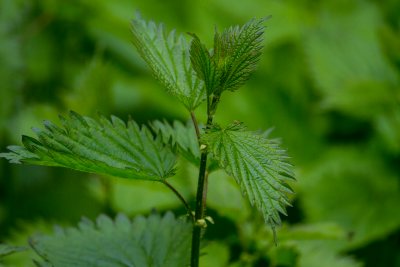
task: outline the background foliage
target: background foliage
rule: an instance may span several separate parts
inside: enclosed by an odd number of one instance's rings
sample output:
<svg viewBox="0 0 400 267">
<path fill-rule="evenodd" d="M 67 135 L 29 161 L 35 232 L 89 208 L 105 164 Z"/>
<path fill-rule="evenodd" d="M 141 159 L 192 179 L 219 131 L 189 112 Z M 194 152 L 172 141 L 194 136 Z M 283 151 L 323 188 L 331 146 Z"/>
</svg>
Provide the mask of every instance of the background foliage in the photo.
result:
<svg viewBox="0 0 400 267">
<path fill-rule="evenodd" d="M 185 110 L 163 90 L 133 48 L 129 24 L 137 8 L 145 17 L 164 22 L 168 29 L 175 28 L 182 32 L 194 32 L 210 46 L 214 25 L 221 29 L 230 25 L 241 24 L 253 17 L 273 16 L 267 23 L 265 49 L 258 69 L 245 87 L 235 94 L 225 93 L 217 114 L 218 120 L 228 123 L 234 120 L 245 121 L 250 131 L 275 127 L 271 137 L 281 137 L 296 167 L 298 182 L 293 185 L 296 192 L 294 203 L 278 232 L 280 246 L 275 247 L 268 227 L 263 226 L 263 219 L 251 209 L 233 180 L 219 171 L 210 175 L 208 211 L 217 224 L 208 227 L 206 255 L 202 259 L 203 266 L 400 266 L 400 137 L 400 2 L 395 0 L 379 1 L 293 1 L 155 1 L 110 1 L 0 0 L 0 146 L 3 152 L 6 145 L 20 142 L 20 134 L 31 134 L 30 126 L 40 125 L 43 119 L 57 121 L 57 113 L 66 114 L 70 109 L 91 116 L 98 112 L 117 115 L 126 120 L 129 113 L 135 121 L 142 122 L 164 118 L 170 121 L 177 119 L 184 123 L 189 119 Z M 113 179 L 61 169 L 10 165 L 3 159 L 0 163 L 0 241 L 23 246 L 28 236 L 38 231 L 48 232 L 55 223 L 66 226 L 76 225 L 82 215 L 94 220 L 100 212 L 113 216 L 121 211 L 131 216 L 156 209 L 162 212 L 171 208 L 178 214 L 185 214 L 177 199 L 159 183 Z M 171 182 L 193 201 L 196 173 L 191 164 L 185 162 Z M 4 258 L 5 266 L 30 266 L 32 256 L 26 251 Z M 198 114 L 204 114 L 204 104 Z"/>
</svg>

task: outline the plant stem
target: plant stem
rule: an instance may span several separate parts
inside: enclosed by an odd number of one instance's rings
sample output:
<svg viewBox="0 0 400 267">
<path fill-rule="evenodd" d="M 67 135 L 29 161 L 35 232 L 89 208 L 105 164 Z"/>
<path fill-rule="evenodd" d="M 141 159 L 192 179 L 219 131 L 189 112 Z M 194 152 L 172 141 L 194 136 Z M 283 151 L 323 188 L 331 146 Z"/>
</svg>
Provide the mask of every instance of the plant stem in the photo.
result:
<svg viewBox="0 0 400 267">
<path fill-rule="evenodd" d="M 203 196 L 202 194 L 203 201 L 202 199 L 203 209 L 205 213 L 206 208 L 206 204 L 208 189 L 208 171 L 206 170 L 203 189 Z"/>
<path fill-rule="evenodd" d="M 195 218 L 192 235 L 192 240 L 191 263 L 191 267 L 199 267 L 200 247 L 201 233 L 204 226 L 200 222 L 199 224 L 200 220 L 204 220 L 204 216 L 206 203 L 208 178 L 207 167 L 207 158 L 208 152 L 206 148 L 202 149 L 200 163 L 198 182 L 197 188 L 196 201 Z M 196 132 L 198 139 L 199 144 L 201 148 L 200 133 L 196 118 L 193 113 L 191 113 L 192 119 Z M 207 124 L 206 127 L 209 128 L 212 124 L 213 116 L 210 116 L 210 112 L 208 112 Z"/>
<path fill-rule="evenodd" d="M 203 197 L 206 174 L 207 156 L 207 151 L 202 152 L 201 156 L 199 174 L 197 192 L 196 199 L 195 222 L 194 227 L 193 225 L 192 242 L 191 265 L 191 267 L 199 267 L 200 248 L 200 244 L 201 234 L 202 227 L 197 224 L 198 220 L 204 219 L 204 212 Z"/>
<path fill-rule="evenodd" d="M 169 183 L 165 180 L 164 179 L 163 184 L 164 184 L 170 189 L 171 189 L 174 193 L 181 201 L 184 205 L 188 214 L 192 219 L 193 223 L 195 220 L 195 218 L 189 205 L 183 196 Z"/>
</svg>

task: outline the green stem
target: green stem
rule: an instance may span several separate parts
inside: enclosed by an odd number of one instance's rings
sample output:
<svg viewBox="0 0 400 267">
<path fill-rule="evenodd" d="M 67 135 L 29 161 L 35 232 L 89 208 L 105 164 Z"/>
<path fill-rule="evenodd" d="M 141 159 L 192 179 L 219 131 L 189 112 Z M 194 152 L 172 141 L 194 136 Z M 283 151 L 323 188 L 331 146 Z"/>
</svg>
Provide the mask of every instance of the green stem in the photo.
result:
<svg viewBox="0 0 400 267">
<path fill-rule="evenodd" d="M 204 215 L 206 206 L 207 188 L 208 181 L 207 164 L 207 157 L 208 153 L 207 149 L 202 148 L 202 145 L 200 139 L 200 132 L 198 131 L 198 127 L 197 120 L 192 112 L 192 120 L 195 127 L 198 138 L 199 143 L 202 150 L 201 155 L 199 173 L 197 189 L 196 199 L 195 220 L 193 228 L 192 237 L 191 265 L 191 267 L 199 267 L 200 247 L 201 234 L 204 224 L 200 223 L 204 219 Z M 212 125 L 213 115 L 208 110 L 208 115 L 206 128 L 208 128 Z"/>
<path fill-rule="evenodd" d="M 197 222 L 202 219 L 203 219 L 204 215 L 204 203 L 203 205 L 204 199 L 203 200 L 204 193 L 204 189 L 206 177 L 207 153 L 206 151 L 202 152 L 201 156 L 199 174 L 197 192 L 196 199 L 195 222 L 194 227 L 193 225 L 192 242 L 191 265 L 191 267 L 199 267 L 200 248 L 200 244 L 201 234 L 202 227 Z"/>
</svg>

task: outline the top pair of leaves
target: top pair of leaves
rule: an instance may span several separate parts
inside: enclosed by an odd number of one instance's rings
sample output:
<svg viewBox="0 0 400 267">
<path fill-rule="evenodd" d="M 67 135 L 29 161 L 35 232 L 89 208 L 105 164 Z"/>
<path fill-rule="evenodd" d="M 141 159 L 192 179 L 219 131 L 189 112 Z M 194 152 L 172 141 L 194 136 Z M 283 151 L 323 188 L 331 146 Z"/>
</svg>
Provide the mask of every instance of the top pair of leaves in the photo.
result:
<svg viewBox="0 0 400 267">
<path fill-rule="evenodd" d="M 175 31 L 167 32 L 162 24 L 157 25 L 153 22 L 146 22 L 137 14 L 132 23 L 133 42 L 141 56 L 150 67 L 156 78 L 166 87 L 167 91 L 179 99 L 189 111 L 193 111 L 206 98 L 214 93 L 219 95 L 226 90 L 234 91 L 244 83 L 255 69 L 261 53 L 264 28 L 263 23 L 266 19 L 253 19 L 241 27 L 237 26 L 228 28 L 221 33 L 216 32 L 214 39 L 214 49 L 210 51 L 202 44 L 197 36 L 192 33 L 193 39 L 190 46 L 183 34 L 178 35 Z"/>
<path fill-rule="evenodd" d="M 198 75 L 205 83 L 207 94 L 210 97 L 212 94 L 219 95 L 225 90 L 234 91 L 244 84 L 255 70 L 261 55 L 264 28 L 263 24 L 266 19 L 252 19 L 242 27 L 236 26 L 228 28 L 221 33 L 216 32 L 214 38 L 214 48 L 210 52 L 195 34 L 191 34 L 193 37 L 190 50 L 190 57 L 193 67 Z"/>
<path fill-rule="evenodd" d="M 190 63 L 189 44 L 182 34 L 178 34 L 174 31 L 167 33 L 163 24 L 156 25 L 153 21 L 147 22 L 141 18 L 139 14 L 136 14 L 136 18 L 132 22 L 133 42 L 139 53 L 149 66 L 157 79 L 166 87 L 167 91 L 179 99 L 189 111 L 193 111 L 205 98 L 205 94 L 204 85 L 202 81 L 198 79 Z"/>
</svg>

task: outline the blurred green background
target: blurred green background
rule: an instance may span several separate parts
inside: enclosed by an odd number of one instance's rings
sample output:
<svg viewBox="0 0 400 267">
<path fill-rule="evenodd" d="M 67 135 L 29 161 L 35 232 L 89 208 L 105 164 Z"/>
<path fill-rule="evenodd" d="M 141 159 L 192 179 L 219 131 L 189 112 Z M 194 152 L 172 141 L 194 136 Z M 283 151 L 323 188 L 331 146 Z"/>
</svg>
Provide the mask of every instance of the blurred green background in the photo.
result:
<svg viewBox="0 0 400 267">
<path fill-rule="evenodd" d="M 208 211 L 217 224 L 208 227 L 202 266 L 352 267 L 357 266 L 385 267 L 400 266 L 400 1 L 297 0 L 287 1 L 256 0 L 246 1 L 218 0 L 214 1 L 108 0 L 91 1 L 87 0 L 0 0 L 0 150 L 4 151 L 8 144 L 20 144 L 20 134 L 32 135 L 31 126 L 39 126 L 44 118 L 58 122 L 57 115 L 73 110 L 85 115 L 114 114 L 126 120 L 130 114 L 139 124 L 162 118 L 187 121 L 188 115 L 178 102 L 165 93 L 138 55 L 131 42 L 130 21 L 138 9 L 145 18 L 165 23 L 168 29 L 195 33 L 211 47 L 215 25 L 220 29 L 232 25 L 241 24 L 253 17 L 273 16 L 267 21 L 265 48 L 258 70 L 244 88 L 235 93 L 225 93 L 216 118 L 219 123 L 226 124 L 234 120 L 244 121 L 250 130 L 273 128 L 272 136 L 281 138 L 295 165 L 298 180 L 293 186 L 296 192 L 282 228 L 278 230 L 279 247 L 273 245 L 271 232 L 258 215 L 241 196 L 234 181 L 219 171 L 210 176 Z M 130 215 L 172 209 L 178 214 L 185 214 L 179 202 L 167 189 L 155 183 L 110 179 L 63 169 L 16 165 L 0 160 L 0 243 L 25 244 L 31 233 L 51 231 L 52 225 L 76 225 L 82 216 L 94 219 L 101 212 L 112 216 L 121 211 Z M 193 201 L 197 170 L 183 161 L 176 177 L 169 181 Z M 30 252 L 24 252 L 4 259 L 5 266 L 32 266 Z M 203 120 L 203 105 L 197 115 Z"/>
</svg>

